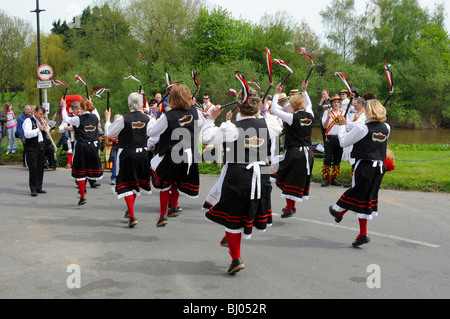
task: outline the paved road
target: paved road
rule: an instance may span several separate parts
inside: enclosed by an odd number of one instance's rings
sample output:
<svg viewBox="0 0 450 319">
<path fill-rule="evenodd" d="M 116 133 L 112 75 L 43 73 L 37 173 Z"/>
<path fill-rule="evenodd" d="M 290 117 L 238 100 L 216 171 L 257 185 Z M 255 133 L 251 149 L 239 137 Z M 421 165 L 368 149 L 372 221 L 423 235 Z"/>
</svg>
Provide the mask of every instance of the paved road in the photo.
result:
<svg viewBox="0 0 450 319">
<path fill-rule="evenodd" d="M 351 244 L 358 232 L 358 223 L 355 215 L 347 214 L 341 224 L 336 224 L 328 212 L 328 206 L 336 201 L 345 189 L 336 187 L 321 188 L 318 184 L 312 185 L 310 200 L 299 204 L 296 216 L 285 221 L 279 217 L 284 203 L 275 187 L 272 194 L 274 217 L 273 226 L 264 233 L 254 232 L 252 239 L 243 241 L 242 255 L 246 268 L 235 276 L 225 275 L 230 259 L 227 249 L 219 246 L 219 241 L 223 235 L 223 228 L 205 220 L 200 208 L 207 192 L 216 180 L 216 176 L 201 176 L 201 195 L 195 200 L 182 197 L 183 214 L 170 220 L 165 228 L 155 228 L 159 204 L 157 192 L 137 198 L 136 215 L 140 223 L 131 230 L 122 216 L 126 208 L 124 201 L 115 198 L 108 183 L 110 175 L 106 172 L 102 187 L 87 190 L 87 205 L 77 207 L 77 192 L 68 170 L 45 171 L 44 186 L 48 194 L 30 197 L 27 183 L 28 173 L 23 167 L 0 167 L 0 202 L 2 222 L 0 230 L 0 298 L 114 298 L 229 299 L 358 298 L 450 298 L 450 237 L 449 194 L 443 194 L 381 190 L 379 216 L 369 223 L 370 244 L 354 249 Z"/>
</svg>

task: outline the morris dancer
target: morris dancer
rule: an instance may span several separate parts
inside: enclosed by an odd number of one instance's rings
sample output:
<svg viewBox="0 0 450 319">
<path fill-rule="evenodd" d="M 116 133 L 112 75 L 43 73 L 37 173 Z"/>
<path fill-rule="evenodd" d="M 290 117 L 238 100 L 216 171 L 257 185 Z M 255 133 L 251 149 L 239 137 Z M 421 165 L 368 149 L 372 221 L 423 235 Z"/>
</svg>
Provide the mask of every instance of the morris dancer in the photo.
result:
<svg viewBox="0 0 450 319">
<path fill-rule="evenodd" d="M 324 165 L 322 171 L 322 177 L 324 181 L 320 186 L 324 187 L 331 185 L 337 186 L 343 186 L 336 179 L 340 174 L 340 164 L 341 162 L 343 149 L 339 144 L 338 136 L 339 126 L 339 117 L 344 114 L 344 110 L 341 109 L 342 98 L 336 94 L 330 99 L 332 108 L 324 111 L 322 118 L 322 124 L 325 129 L 325 139 L 324 144 L 325 152 Z"/>
<path fill-rule="evenodd" d="M 225 143 L 225 161 L 228 166 L 225 174 L 219 200 L 205 215 L 207 219 L 225 226 L 225 233 L 232 261 L 228 271 L 229 275 L 234 274 L 245 267 L 240 255 L 241 233 L 250 238 L 253 227 L 263 231 L 272 223 L 270 170 L 267 164 L 269 139 L 279 135 L 281 128 L 273 116 L 257 119 L 256 115 L 260 112 L 261 100 L 254 89 L 249 88 L 247 101 L 242 97 L 246 95 L 242 91 L 239 95 L 240 104 L 238 104 L 241 120 L 235 123 L 229 121 L 222 123 L 220 127 L 214 126 L 214 121 L 221 112 L 221 105 L 216 105 L 211 112 L 202 129 L 200 137 L 201 142 L 214 144 Z"/>
<path fill-rule="evenodd" d="M 131 113 L 121 116 L 112 123 L 110 122 L 111 114 L 111 110 L 105 110 L 105 130 L 106 136 L 111 137 L 118 136 L 118 155 L 116 164 L 118 168 L 115 187 L 113 187 L 113 191 L 117 194 L 118 198 L 124 198 L 127 206 L 127 210 L 124 217 L 129 219 L 129 228 L 134 227 L 138 222 L 135 216 L 134 209 L 135 197 L 140 195 L 141 190 L 151 195 L 150 169 L 148 160 L 147 141 L 147 126 L 150 119 L 143 111 L 143 95 L 139 93 L 131 93 L 128 98 L 128 105 Z"/>
<path fill-rule="evenodd" d="M 309 191 L 314 159 L 310 148 L 311 144 L 312 125 L 314 117 L 312 109 L 312 104 L 306 91 L 307 83 L 302 83 L 302 95 L 296 94 L 290 98 L 290 105 L 293 110 L 293 114 L 282 111 L 280 106 L 277 103 L 279 94 L 282 92 L 282 85 L 279 84 L 276 88 L 276 94 L 273 99 L 272 110 L 273 114 L 277 116 L 283 120 L 285 133 L 284 158 L 280 163 L 278 171 L 275 173 L 276 179 L 276 184 L 281 190 L 281 196 L 286 199 L 286 207 L 280 217 L 285 218 L 292 217 L 296 211 L 295 202 L 301 202 L 303 198 L 308 199 Z"/>
<path fill-rule="evenodd" d="M 61 100 L 63 121 L 73 126 L 75 133 L 75 139 L 76 141 L 74 146 L 71 175 L 77 182 L 80 195 L 78 205 L 84 205 L 87 201 L 85 194 L 86 184 L 87 179 L 97 181 L 103 177 L 103 169 L 98 150 L 99 145 L 98 138 L 98 134 L 99 120 L 97 116 L 92 113 L 95 109 L 90 100 L 84 99 L 80 104 L 82 114 L 74 117 L 69 117 L 67 113 L 65 100 Z"/>
<path fill-rule="evenodd" d="M 365 124 L 356 125 L 351 131 L 347 133 L 345 128 L 346 120 L 342 115 L 340 119 L 340 125 L 338 134 L 341 146 L 345 147 L 353 145 L 353 149 L 351 155 L 356 161 L 353 179 L 352 181 L 353 187 L 346 191 L 340 198 L 335 205 L 329 207 L 329 211 L 337 223 L 341 221 L 345 213 L 349 210 L 355 212 L 359 221 L 360 232 L 352 244 L 355 248 L 370 242 L 370 238 L 367 234 L 367 221 L 377 216 L 378 206 L 378 194 L 382 179 L 385 173 L 385 166 L 383 162 L 386 157 L 386 151 L 388 138 L 390 134 L 390 126 L 384 122 L 386 121 L 386 111 L 382 104 L 376 100 L 371 100 L 367 102 L 365 109 L 366 120 Z"/>
<path fill-rule="evenodd" d="M 199 172 L 197 158 L 195 151 L 197 140 L 195 133 L 195 126 L 203 126 L 204 118 L 201 112 L 192 104 L 191 93 L 188 86 L 176 84 L 172 87 L 169 96 L 168 108 L 156 121 L 156 117 L 152 117 L 147 129 L 147 135 L 154 139 L 159 139 L 159 143 L 155 155 L 151 161 L 152 186 L 160 190 L 160 206 L 159 219 L 156 225 L 158 227 L 163 227 L 168 223 L 167 218 L 167 208 L 169 204 L 171 208 L 169 214 L 176 216 L 182 210 L 178 204 L 179 192 L 191 198 L 197 198 L 199 190 Z"/>
</svg>

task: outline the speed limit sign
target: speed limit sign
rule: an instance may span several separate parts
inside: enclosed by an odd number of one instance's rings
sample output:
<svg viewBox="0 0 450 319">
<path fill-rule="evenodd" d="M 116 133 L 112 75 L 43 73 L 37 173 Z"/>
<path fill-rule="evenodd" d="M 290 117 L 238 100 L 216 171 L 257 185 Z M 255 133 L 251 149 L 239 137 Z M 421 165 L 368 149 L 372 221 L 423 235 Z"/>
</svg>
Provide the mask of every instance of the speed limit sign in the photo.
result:
<svg viewBox="0 0 450 319">
<path fill-rule="evenodd" d="M 44 81 L 48 81 L 52 79 L 53 75 L 53 70 L 49 65 L 45 64 L 41 65 L 40 65 L 37 70 L 37 74 L 40 80 Z"/>
</svg>

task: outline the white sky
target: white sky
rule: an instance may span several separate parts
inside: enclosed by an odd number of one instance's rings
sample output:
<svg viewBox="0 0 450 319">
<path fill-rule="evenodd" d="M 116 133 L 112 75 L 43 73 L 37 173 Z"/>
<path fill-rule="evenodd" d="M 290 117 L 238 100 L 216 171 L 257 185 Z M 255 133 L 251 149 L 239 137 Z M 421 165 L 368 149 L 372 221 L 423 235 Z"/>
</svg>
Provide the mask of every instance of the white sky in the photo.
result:
<svg viewBox="0 0 450 319">
<path fill-rule="evenodd" d="M 313 30 L 321 37 L 324 30 L 319 13 L 320 11 L 325 9 L 331 0 L 239 0 L 205 0 L 210 6 L 219 5 L 231 12 L 234 18 L 241 18 L 257 23 L 265 13 L 274 13 L 277 11 L 287 11 L 292 17 L 296 18 L 300 22 L 303 18 Z M 71 21 L 73 16 L 81 13 L 84 8 L 95 3 L 95 0 L 39 0 L 40 8 L 47 10 L 40 13 L 40 20 L 41 32 L 49 33 L 52 26 L 52 22 L 59 19 Z M 0 10 L 4 10 L 9 14 L 29 21 L 32 25 L 36 30 L 36 14 L 29 12 L 36 9 L 36 0 L 0 0 Z M 435 3 L 444 3 L 446 15 L 446 26 L 448 32 L 450 29 L 450 20 L 449 16 L 450 6 L 450 1 L 440 0 L 418 0 L 422 7 L 427 7 L 430 11 L 434 11 Z M 367 0 L 356 0 L 356 6 L 359 14 L 364 14 Z"/>
</svg>

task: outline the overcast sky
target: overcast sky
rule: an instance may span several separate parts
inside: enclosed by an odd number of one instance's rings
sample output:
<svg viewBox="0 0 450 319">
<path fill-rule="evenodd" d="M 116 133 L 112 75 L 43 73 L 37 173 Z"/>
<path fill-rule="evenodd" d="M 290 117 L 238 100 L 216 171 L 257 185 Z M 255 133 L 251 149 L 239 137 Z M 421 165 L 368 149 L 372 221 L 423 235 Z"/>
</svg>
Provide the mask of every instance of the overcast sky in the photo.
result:
<svg viewBox="0 0 450 319">
<path fill-rule="evenodd" d="M 262 0 L 205 0 L 210 6 L 219 5 L 231 12 L 234 18 L 241 18 L 255 23 L 259 22 L 260 18 L 266 13 L 274 13 L 277 11 L 285 11 L 300 22 L 304 19 L 313 30 L 322 37 L 324 29 L 320 17 L 319 12 L 325 9 L 327 5 L 332 1 L 328 0 Z M 84 8 L 95 3 L 95 0 L 39 0 L 40 8 L 47 10 L 40 14 L 41 32 L 49 33 L 52 26 L 52 22 L 59 19 L 71 21 L 73 16 L 81 13 Z M 29 21 L 32 25 L 36 30 L 36 14 L 29 12 L 36 8 L 36 0 L 0 0 L 0 10 L 4 10 L 10 15 L 16 16 Z M 449 15 L 450 5 L 450 1 L 440 0 L 418 0 L 422 7 L 426 7 L 433 12 L 436 3 L 444 3 L 446 15 L 446 25 L 447 31 L 450 30 L 450 20 Z M 367 1 L 363 0 L 355 0 L 358 14 L 364 14 Z"/>
</svg>

